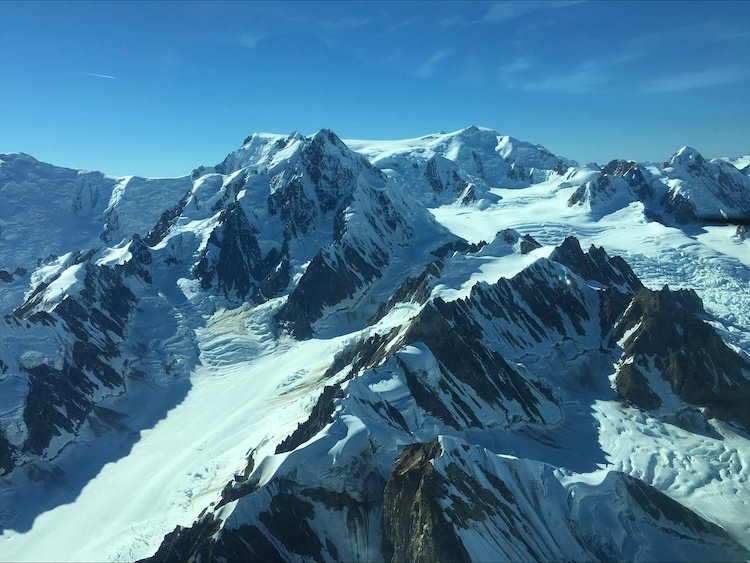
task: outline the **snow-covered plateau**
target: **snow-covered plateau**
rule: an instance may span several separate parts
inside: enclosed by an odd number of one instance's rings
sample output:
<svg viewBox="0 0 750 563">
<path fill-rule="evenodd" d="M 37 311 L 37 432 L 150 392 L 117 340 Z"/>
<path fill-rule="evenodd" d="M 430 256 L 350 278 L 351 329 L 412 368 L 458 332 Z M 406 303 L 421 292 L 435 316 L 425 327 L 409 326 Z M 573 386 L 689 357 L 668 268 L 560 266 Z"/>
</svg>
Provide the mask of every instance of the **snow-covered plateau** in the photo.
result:
<svg viewBox="0 0 750 563">
<path fill-rule="evenodd" d="M 219 165 L 198 167 L 190 176 L 172 179 L 122 178 L 56 167 L 20 153 L 0 156 L 0 561 L 527 561 L 531 560 L 748 561 L 750 547 L 750 155 L 709 160 L 685 146 L 659 165 L 623 161 L 581 166 L 536 145 L 475 126 L 401 141 L 342 140 L 328 129 L 309 136 L 254 133 Z"/>
</svg>

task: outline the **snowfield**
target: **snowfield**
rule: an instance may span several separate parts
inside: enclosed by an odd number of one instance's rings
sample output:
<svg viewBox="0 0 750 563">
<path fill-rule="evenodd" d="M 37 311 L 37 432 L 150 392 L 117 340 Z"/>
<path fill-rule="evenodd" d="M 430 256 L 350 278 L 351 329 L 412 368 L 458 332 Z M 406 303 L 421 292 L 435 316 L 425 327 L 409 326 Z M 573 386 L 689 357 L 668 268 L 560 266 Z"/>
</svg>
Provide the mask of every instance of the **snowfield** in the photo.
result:
<svg viewBox="0 0 750 563">
<path fill-rule="evenodd" d="M 598 354 L 599 336 L 596 320 L 552 346 L 546 341 L 517 353 L 501 338 L 481 341 L 530 382 L 539 380 L 539 417 L 526 424 L 524 409 L 502 413 L 468 387 L 451 391 L 472 407 L 480 423 L 458 428 L 424 412 L 407 379 L 417 372 L 434 396 L 447 397 L 437 357 L 423 343 L 399 341 L 429 303 L 471 299 L 473 287 L 512 279 L 538 266 L 540 277 L 558 267 L 549 257 L 572 234 L 586 251 L 592 244 L 624 259 L 647 288 L 694 289 L 705 305 L 705 320 L 740 357 L 750 360 L 750 238 L 735 237 L 736 225 L 654 221 L 647 201 L 616 199 L 603 215 L 588 204 L 568 204 L 577 189 L 600 176 L 600 171 L 550 154 L 542 147 L 477 127 L 400 141 L 343 141 L 383 173 L 352 160 L 336 170 L 337 178 L 359 178 L 342 198 L 348 198 L 344 235 L 317 187 L 301 171 L 310 141 L 301 135 L 256 134 L 219 166 L 197 169 L 194 179 L 113 178 L 52 167 L 22 155 L 0 155 L 0 268 L 14 279 L 0 282 L 1 311 L 9 316 L 28 299 L 47 311 L 88 289 L 85 262 L 72 252 L 92 248 L 95 268 L 126 268 L 140 256 L 131 235 L 146 237 L 167 211 L 174 211 L 161 239 L 149 244 L 148 282 L 127 282 L 137 299 L 126 341 L 128 376 L 121 388 L 99 393 L 95 407 L 75 435 L 62 433 L 42 456 L 28 455 L 18 467 L 0 477 L 0 561 L 130 561 L 152 556 L 175 526 L 189 527 L 207 513 L 217 515 L 229 530 L 254 522 L 266 492 L 283 478 L 355 494 L 360 481 L 346 482 L 356 471 L 381 471 L 386 477 L 405 445 L 438 437 L 445 456 L 432 462 L 438 475 L 482 470 L 517 484 L 516 499 L 548 486 L 554 518 L 579 518 L 579 530 L 600 530 L 575 511 L 578 505 L 605 518 L 622 473 L 637 478 L 726 531 L 732 540 L 750 551 L 750 436 L 737 426 L 711 417 L 704 431 L 674 425 L 668 415 L 686 405 L 658 375 L 654 390 L 673 401 L 649 412 L 623 403 L 614 390 L 618 358 Z M 192 272 L 202 256 L 218 273 L 231 244 L 211 255 L 209 245 L 229 232 L 226 209 L 233 196 L 250 219 L 236 230 L 252 233 L 260 256 L 290 252 L 288 288 L 257 298 L 237 299 L 237 285 L 221 294 L 217 276 L 200 279 Z M 26 438 L 19 410 L 29 393 L 21 370 L 63 361 L 58 342 L 36 327 L 39 343 L 17 336 L 15 325 L 1 325 L 0 336 L 0 426 L 15 446 Z M 352 297 L 321 307 L 321 317 L 311 319 L 312 338 L 295 339 L 280 320 L 295 287 L 303 287 L 314 268 L 350 254 L 351 247 L 373 263 L 388 256 L 371 280 L 364 266 L 340 278 L 359 284 Z M 439 273 L 427 277 L 425 297 L 398 300 L 374 321 L 374 315 L 407 276 L 414 278 L 434 260 L 427 251 L 460 239 L 485 247 L 444 253 Z M 325 386 L 342 384 L 342 394 L 318 432 L 285 453 L 277 448 L 312 412 Z M 292 228 L 265 208 L 259 189 L 288 205 L 282 182 L 299 181 L 320 217 L 294 216 Z M 344 365 L 330 370 L 334 360 L 371 336 L 388 343 L 377 365 L 364 365 L 350 379 Z M 506 547 L 496 519 L 481 524 L 494 543 L 481 543 L 471 525 L 458 533 L 472 558 L 487 560 Z M 382 558 L 380 523 L 362 534 L 340 557 Z M 591 556 L 567 528 L 544 539 L 575 560 Z M 228 483 L 239 484 L 251 458 L 259 494 L 224 501 Z M 621 556 L 644 560 L 669 553 L 669 544 L 654 543 L 652 552 L 622 547 Z M 570 273 L 559 281 L 583 296 L 602 288 Z M 517 239 L 496 236 L 508 228 L 540 244 L 521 253 Z M 372 406 L 380 401 L 398 411 L 388 426 Z M 316 534 L 344 524 L 315 514 Z M 334 144 L 322 150 L 325 158 L 349 158 Z M 46 199 L 51 190 L 58 195 L 61 221 Z M 750 157 L 723 160 L 721 166 L 746 167 Z M 638 324 L 620 338 L 617 350 L 642 327 Z M 262 273 L 270 279 L 283 268 L 281 262 Z M 449 414 L 459 421 L 463 411 L 448 404 Z M 248 179 L 235 194 L 232 186 L 245 173 Z"/>
</svg>

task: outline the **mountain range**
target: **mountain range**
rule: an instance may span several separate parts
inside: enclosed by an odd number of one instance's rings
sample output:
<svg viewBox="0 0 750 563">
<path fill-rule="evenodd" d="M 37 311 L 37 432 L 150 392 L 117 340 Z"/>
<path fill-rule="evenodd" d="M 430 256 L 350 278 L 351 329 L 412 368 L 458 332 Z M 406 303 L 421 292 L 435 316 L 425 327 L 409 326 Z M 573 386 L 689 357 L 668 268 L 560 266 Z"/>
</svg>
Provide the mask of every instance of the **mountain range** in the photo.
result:
<svg viewBox="0 0 750 563">
<path fill-rule="evenodd" d="M 747 560 L 750 556 L 750 240 L 750 156 L 708 160 L 690 146 L 679 149 L 662 164 L 626 161 L 581 165 L 534 144 L 474 126 L 462 130 L 397 141 L 342 140 L 330 129 L 308 136 L 255 133 L 218 165 L 197 167 L 190 176 L 166 179 L 112 176 L 57 167 L 18 152 L 0 157 L 0 560 L 294 561 Z"/>
</svg>

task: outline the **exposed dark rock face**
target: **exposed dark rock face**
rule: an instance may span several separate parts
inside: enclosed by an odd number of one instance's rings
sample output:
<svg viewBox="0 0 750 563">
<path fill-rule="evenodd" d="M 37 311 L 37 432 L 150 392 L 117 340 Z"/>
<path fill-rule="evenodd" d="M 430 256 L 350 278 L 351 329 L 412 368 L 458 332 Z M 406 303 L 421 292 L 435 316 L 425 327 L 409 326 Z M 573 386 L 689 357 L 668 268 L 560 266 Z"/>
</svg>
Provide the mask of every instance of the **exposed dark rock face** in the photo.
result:
<svg viewBox="0 0 750 563">
<path fill-rule="evenodd" d="M 233 202 L 221 213 L 218 227 L 212 231 L 205 250 L 195 269 L 196 276 L 201 280 L 202 287 L 206 289 L 216 286 L 223 294 L 241 300 L 255 297 L 260 286 L 269 292 L 285 287 L 288 282 L 288 263 L 274 247 L 263 257 L 256 238 L 258 231 L 252 227 L 243 209 L 237 202 Z M 264 293 L 264 297 L 272 297 L 273 293 Z"/>
<path fill-rule="evenodd" d="M 302 149 L 300 155 L 300 163 L 286 174 L 278 177 L 278 181 L 272 181 L 272 192 L 268 198 L 268 209 L 271 215 L 280 217 L 284 225 L 287 239 L 304 237 L 314 224 L 338 209 L 354 190 L 358 174 L 365 173 L 384 182 L 384 175 L 364 158 L 354 153 L 330 130 L 321 130 Z M 312 190 L 306 189 L 306 181 L 310 182 Z"/>
<path fill-rule="evenodd" d="M 527 254 L 536 249 L 541 248 L 541 244 L 539 243 L 528 234 L 524 234 L 520 242 L 520 252 L 523 254 Z"/>
<path fill-rule="evenodd" d="M 376 258 L 374 265 L 360 255 L 358 250 L 345 243 L 340 253 L 336 253 L 323 251 L 315 256 L 295 288 L 278 317 L 280 321 L 287 323 L 296 338 L 309 338 L 313 333 L 312 324 L 321 317 L 325 309 L 354 296 L 357 291 L 368 285 L 381 275 L 387 256 L 383 254 Z"/>
<path fill-rule="evenodd" d="M 129 250 L 132 256 L 130 260 L 118 267 L 123 270 L 126 275 L 139 277 L 148 283 L 153 282 L 149 268 L 153 261 L 153 257 L 149 248 L 138 234 L 134 234 L 129 245 Z"/>
<path fill-rule="evenodd" d="M 744 225 L 738 225 L 734 236 L 740 240 L 743 241 L 750 237 L 750 233 L 748 231 L 748 226 L 743 224 Z"/>
<path fill-rule="evenodd" d="M 684 147 L 663 164 L 662 168 L 667 175 L 682 180 L 682 184 L 677 188 L 670 188 L 665 195 L 663 203 L 666 211 L 673 214 L 676 220 L 681 223 L 697 221 L 705 222 L 746 221 L 750 215 L 750 183 L 747 176 L 732 165 L 723 161 L 706 161 L 695 149 Z"/>
<path fill-rule="evenodd" d="M 677 222 L 682 224 L 691 223 L 699 219 L 695 209 L 688 199 L 677 193 L 671 192 L 666 195 L 663 203 L 665 211 L 674 217 Z"/>
<path fill-rule="evenodd" d="M 334 400 L 344 396 L 339 384 L 325 387 L 321 395 L 313 408 L 308 420 L 300 424 L 294 432 L 277 446 L 276 453 L 281 453 L 291 451 L 314 436 L 324 428 L 330 422 L 334 409 Z"/>
<path fill-rule="evenodd" d="M 658 409 L 662 404 L 661 399 L 651 389 L 647 380 L 633 364 L 626 364 L 620 368 L 615 379 L 615 386 L 618 394 L 621 398 L 642 408 L 648 410 Z"/>
<path fill-rule="evenodd" d="M 433 284 L 440 278 L 445 265 L 445 261 L 452 253 L 473 254 L 478 252 L 488 245 L 485 241 L 475 244 L 469 244 L 462 241 L 457 241 L 438 248 L 433 254 L 441 258 L 430 263 L 417 277 L 406 277 L 387 302 L 380 307 L 374 317 L 368 322 L 373 325 L 387 315 L 397 304 L 410 302 L 420 304 L 425 303 L 430 296 Z M 542 246 L 528 234 L 521 236 L 515 230 L 507 229 L 496 234 L 495 241 L 501 240 L 510 245 L 516 246 L 517 250 L 522 254 L 526 254 Z"/>
<path fill-rule="evenodd" d="M 445 244 L 432 251 L 431 254 L 439 258 L 444 258 L 456 252 L 469 253 L 473 253 L 477 252 L 487 245 L 486 241 L 481 241 L 477 243 L 469 243 L 462 239 L 458 239 Z"/>
<path fill-rule="evenodd" d="M 220 528 L 220 522 L 216 520 L 211 515 L 200 520 L 187 529 L 179 525 L 174 531 L 167 534 L 156 553 L 151 557 L 139 561 L 139 563 L 193 563 L 199 561 L 213 561 L 214 554 L 213 549 L 215 542 L 212 537 Z"/>
<path fill-rule="evenodd" d="M 451 403 L 457 406 L 465 418 L 460 425 L 449 416 L 444 423 L 456 426 L 481 426 L 472 408 L 465 402 L 461 388 L 466 385 L 479 397 L 500 411 L 507 411 L 509 401 L 518 404 L 528 421 L 539 421 L 543 418 L 538 407 L 553 394 L 541 384 L 531 385 L 516 372 L 502 356 L 482 344 L 480 330 L 471 320 L 471 313 L 467 313 L 465 308 L 471 307 L 472 303 L 455 302 L 447 303 L 438 298 L 426 306 L 414 321 L 404 338 L 405 344 L 423 342 L 438 361 L 442 376 L 439 385 L 442 391 L 451 398 Z M 416 377 L 407 370 L 407 382 L 418 403 L 422 408 L 439 418 L 445 417 L 445 408 L 434 408 L 440 401 L 430 389 L 425 389 L 420 377 Z"/>
<path fill-rule="evenodd" d="M 676 524 L 685 530 L 691 531 L 699 538 L 715 538 L 728 543 L 732 542 L 723 529 L 703 519 L 691 510 L 677 502 L 655 488 L 632 476 L 622 475 L 622 479 L 627 487 L 627 491 L 639 507 L 652 517 L 655 522 L 665 521 Z"/>
<path fill-rule="evenodd" d="M 191 195 L 191 190 L 188 190 L 173 208 L 164 211 L 160 217 L 157 223 L 147 234 L 144 238 L 145 245 L 154 246 L 164 238 L 172 226 L 183 212 Z"/>
<path fill-rule="evenodd" d="M 29 390 L 23 415 L 29 434 L 24 447 L 35 454 L 41 454 L 53 438 L 64 432 L 74 434 L 94 406 L 92 396 L 103 387 L 117 393 L 123 383 L 122 375 L 113 367 L 120 354 L 119 345 L 125 336 L 126 329 L 137 299 L 122 282 L 119 275 L 112 269 L 94 266 L 88 262 L 84 264 L 85 274 L 84 287 L 76 297 L 67 296 L 53 309 L 51 317 L 31 315 L 27 319 L 32 323 L 53 323 L 54 328 L 71 334 L 75 339 L 71 348 L 67 349 L 61 368 L 43 363 L 26 369 L 29 377 Z M 34 300 L 25 305 L 34 307 Z M 40 300 L 40 294 L 33 299 Z"/>
<path fill-rule="evenodd" d="M 453 528 L 445 519 L 444 512 L 438 501 L 446 495 L 444 479 L 434 471 L 432 461 L 442 454 L 439 443 L 436 439 L 431 442 L 406 446 L 396 460 L 390 477 L 385 488 L 383 504 L 384 532 L 384 545 L 383 550 L 386 561 L 445 562 L 470 561 L 469 556 Z"/>
<path fill-rule="evenodd" d="M 20 457 L 54 455 L 58 448 L 74 438 L 101 398 L 124 392 L 124 372 L 128 362 L 123 356 L 123 343 L 128 337 L 128 328 L 138 300 L 129 285 L 150 283 L 151 251 L 136 234 L 127 247 L 131 255 L 125 263 L 112 266 L 95 266 L 93 251 L 74 254 L 52 279 L 38 284 L 27 297 L 26 301 L 3 320 L 20 333 L 28 332 L 32 342 L 40 340 L 52 343 L 56 353 L 40 355 L 38 360 L 20 362 L 18 369 L 28 377 L 28 388 L 21 413 L 27 432 L 24 443 L 6 447 L 6 438 L 0 439 L 0 467 L 10 468 L 9 464 Z M 49 289 L 62 275 L 77 279 L 62 297 Z M 61 437 L 52 449 L 47 450 L 55 438 Z"/>
<path fill-rule="evenodd" d="M 600 292 L 601 303 L 600 310 L 600 323 L 602 342 L 608 349 L 615 345 L 611 337 L 614 332 L 616 324 L 632 300 L 633 295 L 630 293 L 624 293 L 615 289 L 607 288 Z"/>
<path fill-rule="evenodd" d="M 455 198 L 462 194 L 469 184 L 462 179 L 458 172 L 458 167 L 454 162 L 438 155 L 436 155 L 428 159 L 425 170 L 424 175 L 429 184 L 436 193 L 449 192 Z"/>
<path fill-rule="evenodd" d="M 418 277 L 407 277 L 393 294 L 387 302 L 380 306 L 376 314 L 368 323 L 373 325 L 384 317 L 399 303 L 413 302 L 421 304 L 425 303 L 430 295 L 431 289 L 430 285 L 431 281 L 438 278 L 444 266 L 443 260 L 438 259 L 428 265 Z"/>
<path fill-rule="evenodd" d="M 15 464 L 15 458 L 14 449 L 0 430 L 0 476 L 12 470 Z"/>
<path fill-rule="evenodd" d="M 643 289 L 637 293 L 616 331 L 616 336 L 622 337 L 628 330 L 636 329 L 624 343 L 623 358 L 632 360 L 624 375 L 616 381 L 618 393 L 644 408 L 654 408 L 653 394 L 646 391 L 633 394 L 633 385 L 644 385 L 645 379 L 642 372 L 656 371 L 670 386 L 674 393 L 689 403 L 708 407 L 712 415 L 743 425 L 746 429 L 750 427 L 750 410 L 747 406 L 750 399 L 750 364 L 726 345 L 711 326 L 699 317 L 705 313 L 700 298 L 691 290 L 670 291 L 666 285 L 660 292 Z"/>
<path fill-rule="evenodd" d="M 644 185 L 646 182 L 643 171 L 638 163 L 632 161 L 618 160 L 612 160 L 601 170 L 601 175 L 611 175 L 625 178 L 631 186 L 635 187 Z"/>
<path fill-rule="evenodd" d="M 356 300 L 362 297 L 383 274 L 393 261 L 393 257 L 404 250 L 417 234 L 391 195 L 368 186 L 357 190 L 358 206 L 363 208 L 351 219 L 342 219 L 349 213 L 350 207 L 340 209 L 335 220 L 337 236 L 333 243 L 316 254 L 293 290 L 277 318 L 286 325 L 297 338 L 307 338 L 313 335 L 313 324 L 322 317 L 327 310 L 349 299 Z M 445 235 L 443 239 L 453 239 L 435 225 L 429 225 L 436 230 L 436 235 Z"/>
<path fill-rule="evenodd" d="M 361 489 L 350 493 L 278 477 L 261 489 L 250 489 L 233 499 L 257 513 L 251 520 L 233 525 L 228 522 L 223 525 L 212 515 L 205 516 L 190 528 L 178 527 L 166 537 L 156 554 L 143 561 L 268 561 L 305 560 L 319 561 L 342 560 L 371 560 L 380 547 L 363 545 L 362 542 L 372 541 L 370 528 L 379 526 L 385 481 L 372 470 L 371 460 L 356 457 L 352 467 L 343 469 L 361 480 Z M 320 522 L 337 524 L 330 529 Z"/>
<path fill-rule="evenodd" d="M 509 422 L 542 421 L 542 406 L 555 401 L 554 393 L 540 380 L 532 381 L 520 375 L 488 342 L 495 342 L 494 346 L 522 355 L 546 341 L 553 347 L 560 339 L 576 335 L 581 338 L 596 329 L 596 337 L 607 341 L 613 326 L 632 299 L 632 295 L 611 287 L 623 287 L 626 291 L 643 286 L 624 261 L 610 258 L 600 249 L 593 248 L 585 255 L 575 239 L 570 238 L 552 256 L 571 266 L 587 279 L 597 278 L 607 289 L 582 291 L 579 282 L 564 279 L 565 270 L 546 260 L 540 260 L 510 280 L 501 278 L 495 285 L 476 284 L 468 298 L 447 302 L 437 297 L 430 301 L 414 319 L 394 350 L 405 344 L 424 344 L 437 361 L 441 376 L 437 383 L 439 392 L 425 384 L 425 375 L 398 360 L 411 393 L 420 407 L 448 425 L 457 428 L 482 425 L 473 402 L 467 399 L 467 390 L 502 413 L 513 404 L 521 411 L 509 416 Z M 416 282 L 410 289 L 417 291 L 421 284 Z"/>
<path fill-rule="evenodd" d="M 588 252 L 584 254 L 576 237 L 568 236 L 563 243 L 552 252 L 550 259 L 562 264 L 578 275 L 587 280 L 599 282 L 605 286 L 617 286 L 629 292 L 636 292 L 644 286 L 627 263 L 619 256 L 609 257 L 602 247 L 591 246 Z"/>
<path fill-rule="evenodd" d="M 599 176 L 593 181 L 580 186 L 567 201 L 568 206 L 578 205 L 588 203 L 594 208 L 598 206 L 607 206 L 619 198 L 632 199 L 638 199 L 648 203 L 654 194 L 649 181 L 640 165 L 632 161 L 618 160 L 612 160 L 601 170 Z"/>
</svg>

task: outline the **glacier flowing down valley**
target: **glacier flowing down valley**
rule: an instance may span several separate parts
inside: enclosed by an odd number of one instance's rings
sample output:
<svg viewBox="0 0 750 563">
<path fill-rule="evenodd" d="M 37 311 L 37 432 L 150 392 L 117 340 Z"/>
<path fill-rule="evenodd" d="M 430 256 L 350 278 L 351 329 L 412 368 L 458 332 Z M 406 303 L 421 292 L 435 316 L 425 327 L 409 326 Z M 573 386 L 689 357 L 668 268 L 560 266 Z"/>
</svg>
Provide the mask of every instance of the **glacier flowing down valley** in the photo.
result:
<svg viewBox="0 0 750 563">
<path fill-rule="evenodd" d="M 255 133 L 222 162 L 177 179 L 120 178 L 51 166 L 22 154 L 0 155 L 0 555 L 2 561 L 305 561 L 748 560 L 750 556 L 750 279 L 750 177 L 743 158 L 708 160 L 687 146 L 659 165 L 621 161 L 585 166 L 487 128 L 471 128 L 399 141 L 342 140 L 327 129 L 310 136 Z"/>
</svg>

